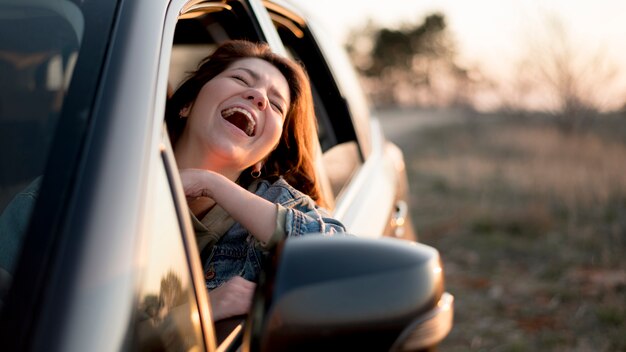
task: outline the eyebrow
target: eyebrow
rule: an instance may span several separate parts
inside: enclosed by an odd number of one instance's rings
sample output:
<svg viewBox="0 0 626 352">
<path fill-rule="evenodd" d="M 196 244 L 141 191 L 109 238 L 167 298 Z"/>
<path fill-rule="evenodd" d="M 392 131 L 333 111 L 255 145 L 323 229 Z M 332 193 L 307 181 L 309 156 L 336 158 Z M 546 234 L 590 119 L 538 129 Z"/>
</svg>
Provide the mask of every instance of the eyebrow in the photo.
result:
<svg viewBox="0 0 626 352">
<path fill-rule="evenodd" d="M 233 70 L 242 70 L 246 72 L 252 76 L 254 80 L 258 80 L 257 81 L 261 79 L 260 75 L 256 72 L 248 68 L 244 67 L 234 67 Z M 288 105 L 287 100 L 282 94 L 274 87 L 271 88 L 271 93 L 272 93 L 281 99 L 285 105 Z"/>
</svg>

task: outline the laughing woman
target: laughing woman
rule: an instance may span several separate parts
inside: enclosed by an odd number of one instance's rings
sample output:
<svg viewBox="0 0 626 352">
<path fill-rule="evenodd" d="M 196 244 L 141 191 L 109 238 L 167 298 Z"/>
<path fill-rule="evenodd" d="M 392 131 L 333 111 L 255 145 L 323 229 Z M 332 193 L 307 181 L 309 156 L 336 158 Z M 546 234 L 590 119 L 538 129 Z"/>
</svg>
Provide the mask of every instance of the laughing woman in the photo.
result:
<svg viewBox="0 0 626 352">
<path fill-rule="evenodd" d="M 231 41 L 220 46 L 212 55 L 201 62 L 198 69 L 175 91 L 167 106 L 166 121 L 190 210 L 198 244 L 202 254 L 206 283 L 210 293 L 215 319 L 247 313 L 262 259 L 275 244 L 286 237 L 317 233 L 331 234 L 344 231 L 343 225 L 329 216 L 321 206 L 325 205 L 315 173 L 314 161 L 317 132 L 309 81 L 302 68 L 290 60 L 272 53 L 267 45 L 241 41 Z"/>
</svg>

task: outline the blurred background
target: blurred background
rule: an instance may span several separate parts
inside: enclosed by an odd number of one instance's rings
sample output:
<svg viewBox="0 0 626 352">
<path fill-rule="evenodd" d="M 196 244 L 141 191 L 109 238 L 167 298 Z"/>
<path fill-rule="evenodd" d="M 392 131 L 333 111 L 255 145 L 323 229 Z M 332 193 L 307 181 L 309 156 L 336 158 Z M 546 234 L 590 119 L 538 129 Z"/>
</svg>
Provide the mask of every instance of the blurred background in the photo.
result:
<svg viewBox="0 0 626 352">
<path fill-rule="evenodd" d="M 421 241 L 438 248 L 443 257 L 448 290 L 456 296 L 455 329 L 441 347 L 441 351 L 626 351 L 626 43 L 625 2 L 606 0 L 575 2 L 562 0 L 388 1 L 291 0 L 312 13 L 330 34 L 344 42 L 389 138 L 404 150 L 410 182 L 412 216 Z"/>
</svg>

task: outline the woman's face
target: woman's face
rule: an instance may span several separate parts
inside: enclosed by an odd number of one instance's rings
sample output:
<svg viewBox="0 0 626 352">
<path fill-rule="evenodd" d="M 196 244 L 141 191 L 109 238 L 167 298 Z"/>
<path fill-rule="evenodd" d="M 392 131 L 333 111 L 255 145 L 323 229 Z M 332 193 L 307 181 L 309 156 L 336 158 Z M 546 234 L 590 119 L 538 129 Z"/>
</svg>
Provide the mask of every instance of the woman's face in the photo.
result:
<svg viewBox="0 0 626 352">
<path fill-rule="evenodd" d="M 278 143 L 282 132 L 283 124 L 290 102 L 289 86 L 285 78 L 275 66 L 263 60 L 255 58 L 246 58 L 235 62 L 203 86 L 193 104 L 181 112 L 181 116 L 189 118 L 182 136 L 190 138 L 192 143 L 196 143 L 201 150 L 223 166 L 240 172 L 266 157 Z"/>
</svg>

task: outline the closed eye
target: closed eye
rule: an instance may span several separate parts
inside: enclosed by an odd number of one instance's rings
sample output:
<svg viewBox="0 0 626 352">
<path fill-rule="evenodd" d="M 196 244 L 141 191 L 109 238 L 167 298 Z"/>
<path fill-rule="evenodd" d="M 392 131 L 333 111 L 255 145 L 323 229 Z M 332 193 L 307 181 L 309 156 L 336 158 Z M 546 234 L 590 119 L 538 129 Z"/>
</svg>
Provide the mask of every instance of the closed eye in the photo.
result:
<svg viewBox="0 0 626 352">
<path fill-rule="evenodd" d="M 233 75 L 232 78 L 242 83 L 247 86 L 249 86 L 249 84 L 247 80 L 242 76 L 238 75 Z"/>
<path fill-rule="evenodd" d="M 270 102 L 271 105 L 273 109 L 282 115 L 284 112 L 281 104 L 274 102 Z"/>
</svg>

